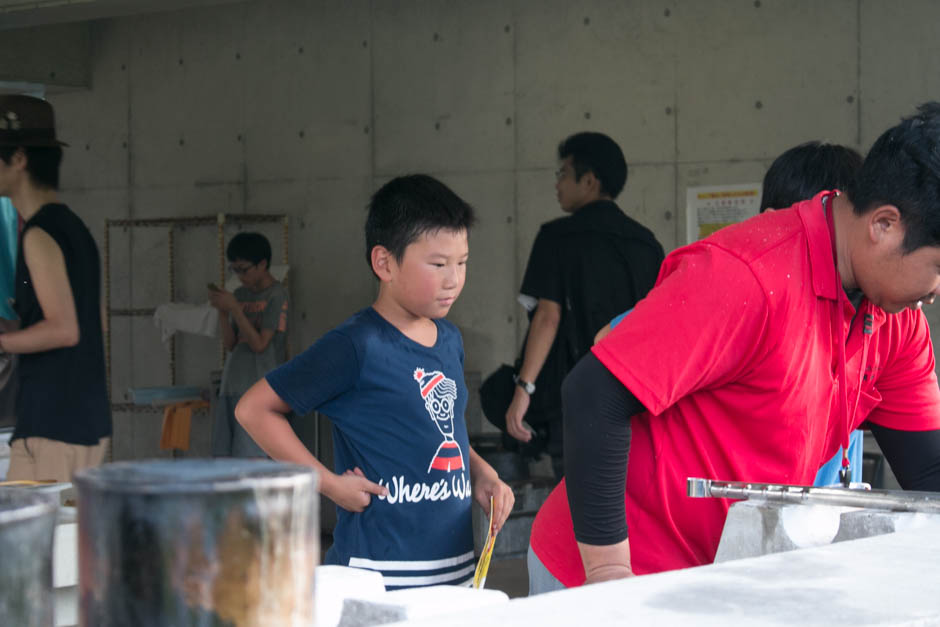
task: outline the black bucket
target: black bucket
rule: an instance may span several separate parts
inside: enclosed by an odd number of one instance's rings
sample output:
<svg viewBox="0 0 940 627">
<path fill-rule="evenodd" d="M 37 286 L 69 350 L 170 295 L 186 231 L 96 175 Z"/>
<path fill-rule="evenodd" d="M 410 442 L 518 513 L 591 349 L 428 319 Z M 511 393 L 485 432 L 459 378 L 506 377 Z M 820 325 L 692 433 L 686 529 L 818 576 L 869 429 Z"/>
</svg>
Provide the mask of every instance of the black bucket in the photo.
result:
<svg viewBox="0 0 940 627">
<path fill-rule="evenodd" d="M 314 613 L 314 570 L 319 558 L 319 538 L 317 477 L 311 469 L 264 460 L 222 459 L 132 462 L 110 464 L 78 473 L 74 479 L 78 489 L 80 622 L 84 626 L 211 626 L 312 625 Z"/>
<path fill-rule="evenodd" d="M 54 606 L 52 570 L 53 542 L 58 503 L 51 496 L 30 490 L 14 488 L 0 488 L 0 624 L 21 627 L 52 627 Z"/>
</svg>

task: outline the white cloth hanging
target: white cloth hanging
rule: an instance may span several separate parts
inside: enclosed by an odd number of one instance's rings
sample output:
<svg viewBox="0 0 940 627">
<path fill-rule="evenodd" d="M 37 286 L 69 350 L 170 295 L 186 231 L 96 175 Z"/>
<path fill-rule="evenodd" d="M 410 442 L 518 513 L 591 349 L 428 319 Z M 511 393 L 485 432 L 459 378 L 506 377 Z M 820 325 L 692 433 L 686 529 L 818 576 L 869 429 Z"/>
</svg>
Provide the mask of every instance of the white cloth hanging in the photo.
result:
<svg viewBox="0 0 940 627">
<path fill-rule="evenodd" d="M 160 330 L 162 342 L 167 346 L 171 337 L 178 331 L 212 337 L 216 337 L 219 321 L 219 311 L 209 304 L 196 305 L 183 303 L 166 303 L 158 306 L 154 314 L 154 324 Z"/>
</svg>

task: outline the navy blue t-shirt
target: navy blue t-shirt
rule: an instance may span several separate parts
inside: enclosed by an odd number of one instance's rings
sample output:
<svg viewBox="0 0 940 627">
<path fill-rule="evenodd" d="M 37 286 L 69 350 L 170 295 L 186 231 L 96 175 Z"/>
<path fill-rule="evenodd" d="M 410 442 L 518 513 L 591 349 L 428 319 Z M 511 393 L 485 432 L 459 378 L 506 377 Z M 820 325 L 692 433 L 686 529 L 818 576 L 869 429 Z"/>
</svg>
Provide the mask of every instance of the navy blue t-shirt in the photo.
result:
<svg viewBox="0 0 940 627">
<path fill-rule="evenodd" d="M 474 569 L 468 439 L 464 416 L 468 395 L 463 376 L 463 345 L 458 328 L 444 320 L 436 320 L 438 334 L 435 346 L 425 347 L 408 338 L 370 307 L 352 316 L 295 358 L 268 374 L 266 379 L 276 393 L 300 415 L 317 409 L 333 421 L 335 473 L 359 467 L 368 479 L 388 487 L 388 497 L 375 497 L 361 514 L 339 508 L 333 546 L 326 555 L 326 563 L 381 570 L 387 588 L 466 583 L 472 579 Z"/>
</svg>

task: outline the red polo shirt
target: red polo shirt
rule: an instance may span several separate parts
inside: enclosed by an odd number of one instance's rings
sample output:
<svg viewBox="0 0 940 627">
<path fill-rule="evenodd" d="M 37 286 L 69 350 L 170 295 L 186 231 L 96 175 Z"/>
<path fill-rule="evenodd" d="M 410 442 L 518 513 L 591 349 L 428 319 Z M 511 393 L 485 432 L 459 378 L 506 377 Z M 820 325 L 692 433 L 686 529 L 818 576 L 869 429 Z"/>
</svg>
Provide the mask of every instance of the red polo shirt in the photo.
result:
<svg viewBox="0 0 940 627">
<path fill-rule="evenodd" d="M 644 574 L 710 563 L 715 554 L 730 501 L 686 498 L 687 477 L 809 485 L 821 464 L 835 454 L 846 433 L 867 419 L 896 430 L 940 429 L 940 398 L 927 322 L 920 310 L 890 315 L 864 299 L 858 312 L 843 299 L 845 326 L 837 330 L 837 284 L 830 239 L 820 194 L 787 210 L 764 214 L 673 252 L 665 259 L 655 289 L 592 351 L 649 411 L 633 417 L 625 499 L 633 571 Z M 531 546 L 544 565 L 566 586 L 582 584 L 585 576 L 574 538 L 564 482 L 548 498 L 533 524 Z M 843 425 L 838 403 L 838 342 L 845 342 L 846 368 L 850 424 Z"/>
</svg>

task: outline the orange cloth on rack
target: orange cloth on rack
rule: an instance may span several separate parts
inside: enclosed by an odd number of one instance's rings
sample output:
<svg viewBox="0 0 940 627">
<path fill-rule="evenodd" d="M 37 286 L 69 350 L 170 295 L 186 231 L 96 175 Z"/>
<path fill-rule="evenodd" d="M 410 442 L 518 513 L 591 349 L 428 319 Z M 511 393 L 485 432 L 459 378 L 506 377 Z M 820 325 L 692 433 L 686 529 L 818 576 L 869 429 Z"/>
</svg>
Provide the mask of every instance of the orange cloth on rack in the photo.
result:
<svg viewBox="0 0 940 627">
<path fill-rule="evenodd" d="M 165 407 L 160 446 L 162 450 L 171 449 L 188 450 L 190 441 L 191 419 L 193 410 L 206 409 L 210 406 L 206 400 L 196 400 L 175 403 Z"/>
</svg>

